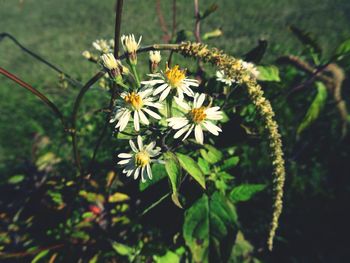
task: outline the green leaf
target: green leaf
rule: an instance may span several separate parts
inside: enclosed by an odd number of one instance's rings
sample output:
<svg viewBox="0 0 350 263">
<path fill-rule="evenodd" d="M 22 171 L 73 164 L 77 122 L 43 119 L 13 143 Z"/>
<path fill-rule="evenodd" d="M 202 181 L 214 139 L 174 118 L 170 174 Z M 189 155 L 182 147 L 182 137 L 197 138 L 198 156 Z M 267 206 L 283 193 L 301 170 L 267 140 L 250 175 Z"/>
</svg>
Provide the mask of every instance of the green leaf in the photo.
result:
<svg viewBox="0 0 350 263">
<path fill-rule="evenodd" d="M 265 189 L 266 186 L 262 184 L 243 184 L 233 188 L 233 189 L 230 194 L 231 200 L 236 202 L 245 201 L 249 200 L 250 199 L 257 193 Z"/>
<path fill-rule="evenodd" d="M 154 254 L 153 259 L 155 263 L 179 263 L 180 261 L 180 256 L 175 253 L 172 251 L 168 250 L 164 255 L 155 255 Z"/>
<path fill-rule="evenodd" d="M 223 154 L 219 150 L 212 146 L 207 144 L 203 146 L 206 149 L 201 149 L 200 152 L 203 158 L 207 161 L 212 164 L 214 164 L 218 162 L 223 158 Z"/>
<path fill-rule="evenodd" d="M 32 263 L 36 263 L 40 261 L 38 260 L 40 260 L 46 256 L 50 251 L 51 250 L 46 249 L 48 250 L 44 250 L 39 253 L 35 256 L 31 262 Z"/>
<path fill-rule="evenodd" d="M 18 174 L 20 175 L 15 175 L 9 178 L 8 181 L 9 184 L 17 184 L 21 182 L 22 182 L 25 177 L 24 175 Z"/>
<path fill-rule="evenodd" d="M 271 81 L 280 82 L 279 70 L 276 66 L 272 65 L 268 65 L 270 66 L 259 66 L 257 67 L 259 72 L 258 79 L 258 80 L 265 81 Z"/>
<path fill-rule="evenodd" d="M 193 262 L 209 262 L 210 247 L 215 247 L 215 251 L 220 251 L 220 247 L 221 243 L 217 241 L 222 241 L 233 234 L 237 221 L 237 216 L 234 205 L 224 196 L 217 192 L 216 192 L 209 198 L 205 194 L 192 205 L 185 213 L 185 218 L 183 228 L 183 235 L 186 243 L 192 254 Z"/>
<path fill-rule="evenodd" d="M 206 40 L 219 37 L 222 36 L 223 33 L 221 29 L 215 29 L 215 30 L 208 32 L 207 32 L 202 36 L 202 40 Z"/>
<path fill-rule="evenodd" d="M 223 164 L 223 165 L 220 166 L 220 169 L 224 171 L 224 170 L 228 170 L 236 166 L 238 163 L 240 159 L 238 156 L 232 156 L 234 157 L 230 157 L 230 158 L 225 160 Z"/>
<path fill-rule="evenodd" d="M 315 53 L 320 54 L 322 53 L 322 50 L 314 36 L 311 33 L 301 29 L 293 25 L 292 25 L 289 27 L 293 34 L 297 37 L 299 41 L 305 45 L 305 46 L 310 47 L 314 50 Z"/>
<path fill-rule="evenodd" d="M 195 202 L 185 213 L 185 216 L 183 228 L 183 234 L 186 244 L 191 251 L 194 262 L 208 262 L 208 258 L 209 238 L 209 204 L 207 195 L 203 195 L 200 199 Z"/>
<path fill-rule="evenodd" d="M 133 254 L 133 249 L 130 247 L 121 243 L 115 242 L 113 242 L 112 245 L 113 248 L 119 255 L 124 256 L 129 256 Z"/>
<path fill-rule="evenodd" d="M 143 191 L 149 187 L 157 183 L 167 176 L 167 173 L 164 165 L 163 164 L 155 163 L 152 166 L 152 171 L 153 179 L 151 180 L 146 180 L 146 182 L 142 183 L 141 179 L 140 181 L 139 186 L 140 191 Z"/>
<path fill-rule="evenodd" d="M 176 153 L 176 155 L 178 159 L 180 164 L 184 169 L 187 172 L 205 189 L 206 188 L 205 183 L 205 178 L 203 173 L 198 164 L 190 157 L 186 155 L 178 153 Z"/>
<path fill-rule="evenodd" d="M 319 116 L 319 115 L 323 108 L 326 102 L 327 96 L 327 89 L 325 85 L 321 82 L 316 82 L 317 90 L 317 94 L 313 101 L 312 102 L 303 120 L 300 124 L 297 130 L 297 137 L 316 120 Z"/>
<path fill-rule="evenodd" d="M 200 18 L 201 20 L 204 19 L 213 13 L 218 9 L 218 5 L 214 3 L 205 10 L 201 16 L 200 14 Z"/>
<path fill-rule="evenodd" d="M 341 59 L 345 57 L 346 56 L 350 55 L 350 39 L 347 39 L 347 40 L 341 43 L 337 48 L 335 52 L 335 55 L 337 59 Z"/>
<path fill-rule="evenodd" d="M 199 157 L 198 160 L 198 164 L 200 168 L 203 173 L 203 174 L 208 175 L 210 174 L 210 166 L 208 162 L 202 158 Z"/>
<path fill-rule="evenodd" d="M 266 40 L 259 40 L 258 46 L 253 49 L 246 54 L 244 56 L 244 60 L 249 62 L 258 63 L 260 62 L 264 55 L 266 51 L 268 43 Z"/>
<path fill-rule="evenodd" d="M 179 201 L 178 196 L 178 191 L 181 181 L 181 170 L 178 159 L 177 158 L 175 154 L 171 152 L 167 152 L 163 154 L 165 161 L 165 168 L 169 178 L 172 190 L 172 196 L 171 196 L 173 201 L 178 207 L 182 208 L 182 206 Z"/>
</svg>

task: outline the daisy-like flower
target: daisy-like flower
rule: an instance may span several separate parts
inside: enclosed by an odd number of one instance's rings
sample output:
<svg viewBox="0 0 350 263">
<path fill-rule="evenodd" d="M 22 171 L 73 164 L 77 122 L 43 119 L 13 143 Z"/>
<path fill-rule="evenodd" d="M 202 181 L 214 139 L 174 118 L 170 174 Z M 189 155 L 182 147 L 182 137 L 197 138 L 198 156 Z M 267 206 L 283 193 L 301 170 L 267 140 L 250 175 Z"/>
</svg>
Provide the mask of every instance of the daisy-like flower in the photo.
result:
<svg viewBox="0 0 350 263">
<path fill-rule="evenodd" d="M 130 62 L 136 65 L 137 63 L 137 57 L 136 53 L 140 46 L 140 43 L 142 39 L 142 37 L 141 35 L 137 43 L 133 34 L 129 34 L 131 35 L 122 35 L 121 38 L 121 42 L 124 50 L 128 55 Z"/>
<path fill-rule="evenodd" d="M 160 154 L 160 147 L 155 147 L 157 143 L 153 142 L 144 147 L 141 136 L 137 136 L 137 148 L 135 144 L 131 139 L 129 143 L 133 153 L 122 153 L 117 156 L 121 159 L 118 164 L 126 167 L 121 171 L 128 177 L 133 176 L 135 180 L 140 176 L 143 183 L 145 182 L 147 177 L 152 180 L 152 172 L 150 164 L 155 161 L 153 158 Z"/>
<path fill-rule="evenodd" d="M 217 81 L 223 82 L 224 83 L 229 86 L 230 86 L 234 83 L 236 82 L 235 79 L 228 77 L 223 70 L 221 70 L 216 72 L 216 77 Z"/>
<path fill-rule="evenodd" d="M 159 120 L 161 119 L 161 116 L 149 108 L 152 107 L 158 109 L 162 108 L 161 104 L 157 102 L 154 102 L 155 98 L 151 96 L 153 90 L 150 88 L 135 92 L 123 92 L 118 100 L 117 99 L 114 117 L 110 121 L 111 123 L 118 121 L 115 127 L 117 129 L 119 129 L 119 131 L 123 131 L 132 117 L 134 123 L 134 127 L 136 131 L 140 131 L 140 122 L 146 125 L 149 125 L 149 121 L 145 114 L 146 113 L 152 117 Z"/>
<path fill-rule="evenodd" d="M 114 50 L 112 50 L 114 46 L 114 40 L 110 40 L 108 43 L 108 41 L 103 39 L 101 39 L 94 41 L 92 44 L 95 49 L 100 52 L 105 54 L 108 53 L 112 52 Z"/>
<path fill-rule="evenodd" d="M 249 62 L 243 61 L 242 62 L 242 67 L 250 72 L 252 76 L 256 78 L 258 77 L 260 73 L 254 64 Z"/>
<path fill-rule="evenodd" d="M 174 117 L 167 119 L 169 126 L 178 131 L 175 133 L 174 138 L 178 138 L 184 134 L 183 140 L 185 140 L 191 133 L 194 129 L 195 139 L 199 144 L 203 144 L 204 139 L 203 132 L 203 128 L 211 133 L 216 136 L 223 130 L 212 122 L 223 118 L 222 112 L 219 107 L 208 107 L 202 106 L 205 99 L 205 94 L 200 94 L 196 93 L 193 102 L 192 107 L 185 102 L 175 98 L 176 103 L 181 107 L 185 109 L 188 112 L 182 117 Z"/>
<path fill-rule="evenodd" d="M 197 87 L 199 85 L 197 80 L 191 79 L 186 78 L 186 69 L 181 70 L 178 65 L 175 66 L 169 69 L 167 65 L 166 72 L 162 72 L 153 74 L 148 74 L 148 76 L 155 78 L 148 81 L 142 81 L 141 84 L 154 86 L 158 86 L 154 91 L 153 95 L 161 94 L 159 100 L 162 101 L 169 95 L 171 91 L 175 91 L 172 95 L 176 94 L 182 101 L 185 94 L 193 98 L 194 93 L 190 87 L 191 86 Z"/>
</svg>

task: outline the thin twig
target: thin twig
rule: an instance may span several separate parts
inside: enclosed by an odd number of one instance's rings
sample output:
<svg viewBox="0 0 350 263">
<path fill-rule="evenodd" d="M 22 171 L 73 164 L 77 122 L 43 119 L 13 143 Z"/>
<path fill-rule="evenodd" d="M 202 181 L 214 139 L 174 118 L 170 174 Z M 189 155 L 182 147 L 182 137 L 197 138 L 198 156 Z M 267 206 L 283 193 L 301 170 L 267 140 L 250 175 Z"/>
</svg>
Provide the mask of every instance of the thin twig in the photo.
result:
<svg viewBox="0 0 350 263">
<path fill-rule="evenodd" d="M 54 113 L 61 121 L 64 128 L 66 128 L 64 118 L 61 112 L 54 103 L 47 98 L 47 97 L 27 83 L 23 81 L 16 76 L 11 73 L 0 67 L 0 74 L 1 74 L 12 80 L 21 86 L 28 90 L 36 96 L 41 100 L 50 108 L 51 108 Z"/>
<path fill-rule="evenodd" d="M 156 11 L 158 18 L 160 26 L 163 32 L 163 38 L 164 42 L 169 43 L 170 39 L 169 31 L 165 22 L 162 12 L 161 8 L 161 4 L 160 0 L 157 0 L 156 3 Z"/>
<path fill-rule="evenodd" d="M 97 155 L 97 153 L 108 128 L 110 118 L 113 112 L 112 110 L 116 97 L 118 94 L 117 86 L 114 82 L 112 85 L 112 92 L 110 102 L 108 108 L 110 111 L 106 118 L 104 126 L 95 146 L 92 157 L 89 164 L 89 172 L 90 172 L 89 176 L 91 176 L 91 172 L 92 167 Z M 117 59 L 118 58 L 119 46 L 119 42 L 121 27 L 122 10 L 123 6 L 123 0 L 117 0 L 116 14 L 115 19 L 115 33 L 114 38 L 115 42 L 114 51 L 114 55 Z"/>
<path fill-rule="evenodd" d="M 173 0 L 172 11 L 172 30 L 171 39 L 173 39 L 175 37 L 177 25 L 176 21 L 177 9 L 176 4 L 176 0 Z"/>
<path fill-rule="evenodd" d="M 83 174 L 83 168 L 81 164 L 81 156 L 80 156 L 78 147 L 77 142 L 77 133 L 76 128 L 77 116 L 80 105 L 83 98 L 86 93 L 94 83 L 96 83 L 105 73 L 104 71 L 100 71 L 83 86 L 75 100 L 71 117 L 71 132 L 73 151 L 75 163 L 81 175 Z"/>
<path fill-rule="evenodd" d="M 200 29 L 200 19 L 199 4 L 199 0 L 194 0 L 194 9 L 195 21 L 195 25 L 194 34 L 197 42 L 199 43 L 201 42 Z"/>
<path fill-rule="evenodd" d="M 41 56 L 30 50 L 21 44 L 15 37 L 10 34 L 6 32 L 2 32 L 4 33 L 0 33 L 0 41 L 6 37 L 13 41 L 20 49 L 33 57 L 39 61 L 43 63 L 55 71 L 59 73 L 64 75 L 68 82 L 72 84 L 73 86 L 80 87 L 80 88 L 84 85 L 77 80 L 73 78 L 62 70 L 45 59 Z"/>
</svg>

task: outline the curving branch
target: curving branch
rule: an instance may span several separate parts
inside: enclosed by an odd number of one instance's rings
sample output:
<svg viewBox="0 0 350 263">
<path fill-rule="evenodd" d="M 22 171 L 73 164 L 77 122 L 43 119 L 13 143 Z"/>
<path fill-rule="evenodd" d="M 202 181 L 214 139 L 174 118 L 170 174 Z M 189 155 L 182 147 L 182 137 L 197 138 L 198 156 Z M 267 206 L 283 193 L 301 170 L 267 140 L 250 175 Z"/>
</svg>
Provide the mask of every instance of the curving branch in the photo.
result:
<svg viewBox="0 0 350 263">
<path fill-rule="evenodd" d="M 16 45 L 23 51 L 36 59 L 49 67 L 55 71 L 59 73 L 64 75 L 68 82 L 74 86 L 78 87 L 82 87 L 83 85 L 77 80 L 73 78 L 58 67 L 54 65 L 50 62 L 45 59 L 41 56 L 32 51 L 21 44 L 15 37 L 10 34 L 6 32 L 2 32 L 4 33 L 0 33 L 0 41 L 6 37 L 13 41 L 14 44 Z"/>
<path fill-rule="evenodd" d="M 61 112 L 53 102 L 49 100 L 46 96 L 30 85 L 11 73 L 0 67 L 0 74 L 1 74 L 12 80 L 21 86 L 29 91 L 36 96 L 48 106 L 53 112 L 61 121 L 64 128 L 66 128 L 64 118 Z"/>
</svg>

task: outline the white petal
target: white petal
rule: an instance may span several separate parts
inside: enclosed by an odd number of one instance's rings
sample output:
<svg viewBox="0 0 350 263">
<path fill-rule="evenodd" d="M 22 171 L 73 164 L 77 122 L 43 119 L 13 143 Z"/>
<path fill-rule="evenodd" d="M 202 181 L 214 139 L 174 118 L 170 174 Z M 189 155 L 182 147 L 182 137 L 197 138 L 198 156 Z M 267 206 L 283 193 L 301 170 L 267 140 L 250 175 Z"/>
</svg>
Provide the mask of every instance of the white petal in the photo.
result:
<svg viewBox="0 0 350 263">
<path fill-rule="evenodd" d="M 171 88 L 169 85 L 162 93 L 159 99 L 159 101 L 162 101 L 167 97 L 171 90 Z"/>
<path fill-rule="evenodd" d="M 145 148 L 145 149 L 147 152 L 150 151 L 155 147 L 156 143 L 157 142 L 152 141 L 152 142 L 148 144 Z"/>
<path fill-rule="evenodd" d="M 191 108 L 185 101 L 182 101 L 184 100 L 178 97 L 174 97 L 176 103 L 182 108 L 189 111 Z"/>
<path fill-rule="evenodd" d="M 182 140 L 183 141 L 189 136 L 192 131 L 194 127 L 194 124 L 192 124 L 189 129 L 188 131 Z"/>
<path fill-rule="evenodd" d="M 219 132 L 223 131 L 221 130 L 222 129 L 212 123 L 208 121 L 204 121 L 206 122 L 203 122 L 204 127 L 211 133 L 217 136 L 219 135 Z"/>
<path fill-rule="evenodd" d="M 141 170 L 141 179 L 143 183 L 146 182 L 147 171 L 145 166 L 143 166 Z"/>
<path fill-rule="evenodd" d="M 154 90 L 153 95 L 155 96 L 162 92 L 164 90 L 169 86 L 166 82 L 165 84 L 160 85 L 159 87 Z"/>
<path fill-rule="evenodd" d="M 118 153 L 118 158 L 130 158 L 134 155 L 127 153 L 120 153 L 119 155 Z"/>
<path fill-rule="evenodd" d="M 156 119 L 161 119 L 161 116 L 154 112 L 148 109 L 144 108 L 143 110 L 151 116 Z"/>
<path fill-rule="evenodd" d="M 161 79 L 154 79 L 156 80 L 142 81 L 141 84 L 148 85 L 148 84 L 153 86 L 154 85 L 164 83 L 165 81 Z"/>
<path fill-rule="evenodd" d="M 139 134 L 137 137 L 137 141 L 140 152 L 143 148 L 143 145 L 142 138 Z"/>
<path fill-rule="evenodd" d="M 129 140 L 129 142 L 130 146 L 133 151 L 133 152 L 137 153 L 138 151 L 137 147 L 136 146 L 132 140 Z"/>
<path fill-rule="evenodd" d="M 118 165 L 123 165 L 127 164 L 132 160 L 130 159 L 124 159 L 120 161 L 119 160 Z"/>
<path fill-rule="evenodd" d="M 179 130 L 175 133 L 174 138 L 176 139 L 178 138 L 186 132 L 190 127 L 190 125 L 188 125 Z"/>
<path fill-rule="evenodd" d="M 130 111 L 126 111 L 120 119 L 116 127 L 118 127 L 119 124 L 119 131 L 123 131 L 127 125 L 129 121 L 131 113 Z"/>
<path fill-rule="evenodd" d="M 184 117 L 173 117 L 175 118 L 171 118 L 169 125 L 170 126 L 174 129 L 176 130 L 181 128 L 188 124 L 189 122 L 189 120 Z M 168 120 L 169 122 L 169 119 Z"/>
<path fill-rule="evenodd" d="M 198 123 L 195 127 L 195 136 L 196 140 L 199 144 L 203 144 L 204 139 L 203 136 L 203 131 L 200 125 Z"/>
<path fill-rule="evenodd" d="M 205 99 L 205 94 L 202 94 L 198 97 L 197 102 L 196 108 L 200 108 L 202 105 Z"/>
<path fill-rule="evenodd" d="M 133 116 L 134 118 L 134 127 L 136 131 L 139 131 L 140 130 L 139 115 L 137 111 L 135 111 Z"/>
<path fill-rule="evenodd" d="M 141 122 L 146 125 L 149 125 L 149 122 L 147 118 L 143 112 L 141 111 L 143 110 L 139 110 L 138 112 L 140 117 Z"/>
<path fill-rule="evenodd" d="M 136 180 L 138 178 L 140 170 L 140 167 L 136 168 L 136 169 L 134 173 L 134 179 Z"/>
<path fill-rule="evenodd" d="M 153 175 L 152 174 L 152 170 L 149 163 L 148 165 L 147 163 L 146 169 L 147 167 L 147 172 L 149 180 L 150 179 L 152 179 Z"/>
</svg>

